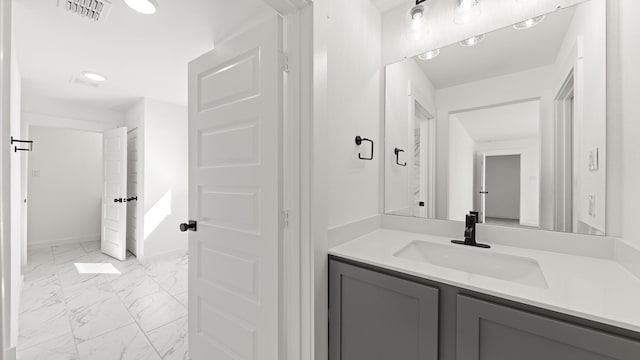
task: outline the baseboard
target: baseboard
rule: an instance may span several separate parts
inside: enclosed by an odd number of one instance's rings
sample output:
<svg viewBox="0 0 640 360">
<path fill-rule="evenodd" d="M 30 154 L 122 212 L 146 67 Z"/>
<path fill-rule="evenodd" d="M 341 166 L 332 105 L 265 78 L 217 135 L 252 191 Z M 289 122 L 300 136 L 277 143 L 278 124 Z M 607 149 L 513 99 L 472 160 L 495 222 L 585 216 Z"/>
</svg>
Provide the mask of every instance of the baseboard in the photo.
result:
<svg viewBox="0 0 640 360">
<path fill-rule="evenodd" d="M 14 347 L 7 349 L 5 352 L 5 359 L 8 360 L 17 360 L 17 348 L 15 347 Z"/>
<path fill-rule="evenodd" d="M 343 225 L 334 227 L 329 230 L 329 248 L 337 246 L 354 239 L 376 230 L 382 227 L 382 215 L 376 215 L 371 217 L 367 218 Z"/>
<path fill-rule="evenodd" d="M 87 242 L 96 242 L 100 241 L 100 236 L 89 236 L 83 237 L 60 239 L 57 239 L 50 241 L 45 242 L 33 243 L 27 239 L 27 247 L 29 250 L 33 250 L 45 248 L 55 246 L 60 246 L 76 244 L 81 244 Z"/>
</svg>

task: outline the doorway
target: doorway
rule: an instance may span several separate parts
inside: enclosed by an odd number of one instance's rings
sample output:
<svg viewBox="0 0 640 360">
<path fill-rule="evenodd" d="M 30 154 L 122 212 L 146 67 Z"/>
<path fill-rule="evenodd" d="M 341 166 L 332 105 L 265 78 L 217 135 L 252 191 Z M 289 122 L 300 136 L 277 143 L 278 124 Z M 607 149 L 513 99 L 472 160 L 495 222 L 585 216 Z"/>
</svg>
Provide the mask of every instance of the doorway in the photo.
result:
<svg viewBox="0 0 640 360">
<path fill-rule="evenodd" d="M 575 210 L 579 209 L 576 202 L 579 183 L 577 177 L 578 171 L 574 157 L 579 146 L 576 135 L 576 125 L 574 121 L 575 113 L 575 86 L 574 73 L 572 69 L 557 95 L 555 101 L 555 158 L 555 230 L 570 233 L 577 231 L 578 214 Z"/>
<path fill-rule="evenodd" d="M 493 225 L 501 225 L 520 226 L 521 172 L 521 155 L 508 155 L 486 156 L 485 179 L 485 223 Z"/>
<path fill-rule="evenodd" d="M 409 184 L 408 188 L 409 192 L 408 197 L 412 206 L 412 212 L 414 216 L 426 218 L 435 218 L 435 154 L 436 144 L 435 137 L 436 133 L 435 128 L 435 118 L 428 109 L 429 107 L 426 102 L 425 97 L 415 86 L 410 85 L 411 89 L 410 99 L 411 105 L 411 117 L 410 121 L 413 131 L 409 139 L 409 154 L 413 154 L 409 169 Z"/>
<path fill-rule="evenodd" d="M 60 246 L 78 243 L 97 242 L 100 238 L 100 223 L 102 183 L 102 148 L 103 138 L 101 133 L 71 129 L 36 126 L 29 126 L 29 133 L 32 140 L 39 145 L 28 155 L 27 204 L 27 226 L 28 240 L 27 245 L 29 249 L 38 249 L 49 246 Z"/>
<path fill-rule="evenodd" d="M 42 313 L 21 316 L 26 325 L 23 338 L 41 334 L 47 338 L 21 342 L 30 345 L 19 347 L 19 357 L 23 359 L 48 357 L 53 354 L 67 354 L 72 358 L 90 359 L 101 358 L 110 358 L 119 356 L 139 359 L 148 358 L 166 358 L 170 353 L 182 358 L 182 350 L 186 354 L 187 321 L 186 314 L 188 296 L 186 292 L 188 257 L 171 258 L 166 253 L 162 261 L 153 259 L 144 264 L 129 260 L 119 261 L 102 256 L 97 248 L 83 247 L 75 252 L 83 255 L 62 261 L 63 252 L 61 248 L 53 248 L 31 256 L 40 256 L 42 261 L 38 266 L 36 261 L 32 261 L 33 267 L 27 277 L 35 281 L 28 284 L 31 289 L 44 289 L 34 282 L 42 279 L 38 276 L 51 277 L 52 288 L 56 295 L 71 294 L 68 296 L 58 297 L 55 302 L 62 305 L 55 314 L 61 315 L 55 319 L 45 319 Z M 237 127 L 206 129 L 200 134 L 211 147 L 205 148 L 203 160 L 207 163 L 201 168 L 210 169 L 233 169 L 239 166 L 228 166 L 227 161 L 234 161 L 243 166 L 252 166 L 263 163 L 267 166 L 274 163 L 265 161 L 270 160 L 283 152 L 281 146 L 273 151 L 255 153 L 248 150 L 261 150 L 257 148 L 240 148 L 238 152 L 215 152 L 220 143 L 212 140 L 217 136 L 227 134 L 248 137 L 260 134 L 260 127 L 251 127 L 248 120 Z M 125 125 L 130 128 L 131 114 L 126 110 L 124 105 L 114 105 L 114 101 L 129 101 L 131 93 L 142 94 L 137 85 L 144 84 L 154 91 L 160 88 L 158 81 L 139 81 L 131 86 L 118 87 L 106 85 L 87 84 L 80 76 L 80 72 L 76 69 L 70 71 L 79 74 L 72 76 L 71 86 L 85 86 L 96 93 L 108 94 L 112 99 L 103 99 L 91 96 L 76 101 L 90 104 L 110 106 L 109 110 L 126 111 L 124 118 L 109 124 L 111 129 Z M 165 220 L 173 224 L 166 229 L 178 229 L 178 222 L 169 217 L 175 215 L 174 207 L 177 199 L 188 199 L 188 195 L 184 192 L 163 191 L 156 194 L 149 192 L 146 196 L 147 206 L 137 205 L 137 209 L 144 208 L 144 223 L 148 220 L 155 226 L 145 227 L 142 240 L 146 241 L 155 233 L 164 233 L 168 232 L 164 227 Z M 225 11 L 223 17 L 227 20 L 222 24 L 227 26 L 240 23 L 242 27 L 264 21 L 266 9 L 271 17 L 275 17 L 275 10 L 282 14 L 289 13 L 298 15 L 292 4 L 287 2 L 272 1 L 273 5 L 265 4 L 254 6 L 255 14 L 247 14 L 247 8 L 243 4 L 241 11 L 233 12 L 226 3 L 216 2 L 217 6 L 224 6 L 230 11 Z M 240 202 L 238 206 L 227 207 L 226 212 L 214 212 L 214 219 L 204 217 L 198 227 L 198 232 L 203 233 L 207 226 L 207 221 L 220 223 L 230 218 L 244 216 L 246 212 L 239 205 L 250 206 L 254 204 L 244 200 L 243 193 L 228 192 L 226 188 L 207 188 L 201 195 L 207 196 L 218 193 L 222 196 L 235 196 Z M 186 175 L 187 171 L 164 171 L 159 165 L 175 154 L 163 154 L 154 159 L 144 156 L 145 175 L 151 183 L 164 185 L 166 180 L 179 175 Z M 176 28 L 191 29 L 204 36 L 208 42 L 200 47 L 197 55 L 185 55 L 190 52 L 172 49 L 172 53 L 190 57 L 189 60 L 204 53 L 212 47 L 211 33 L 215 34 L 216 48 L 219 48 L 220 40 L 231 38 L 230 34 L 237 33 L 238 29 L 213 29 L 216 31 L 203 31 L 202 27 L 192 26 L 176 26 Z M 139 148 L 138 153 L 143 151 L 147 154 L 158 154 L 154 151 L 146 151 L 152 142 L 159 148 L 169 151 L 177 145 L 161 136 L 155 138 L 151 136 L 151 126 L 147 126 L 137 135 L 144 138 L 144 149 Z M 238 350 L 235 346 L 230 350 L 227 342 L 236 345 L 245 340 L 238 332 L 216 333 L 210 334 L 223 344 L 225 355 L 230 351 L 244 353 L 248 346 Z M 237 269 L 238 263 L 216 263 L 218 267 L 210 269 L 207 265 L 201 268 L 207 271 L 207 280 L 218 283 L 225 280 L 214 277 L 232 272 L 230 268 Z M 269 323 L 259 323 L 265 336 L 255 337 L 278 336 L 282 329 L 278 329 L 279 307 L 275 307 L 276 312 L 270 311 Z M 194 315 L 199 324 L 204 322 L 203 331 L 217 330 L 218 321 L 213 322 L 212 318 L 213 314 L 208 307 L 204 307 L 201 312 Z M 281 63 L 281 50 L 269 63 L 269 76 L 277 76 L 282 82 L 282 71 L 288 65 Z M 282 301 L 281 294 L 272 290 L 284 287 L 271 286 L 276 278 L 265 279 L 261 268 L 260 280 L 265 283 L 264 288 L 271 289 L 269 305 Z M 238 76 L 251 74 L 244 69 L 253 69 L 254 60 L 263 58 L 254 56 L 254 51 L 239 55 L 249 55 L 250 61 L 229 70 L 241 70 L 233 73 Z M 295 88 L 302 86 L 294 66 L 285 76 L 287 88 Z M 201 105 L 208 110 L 217 108 L 215 94 L 206 93 L 209 97 L 199 99 Z M 233 93 L 238 88 L 230 87 L 231 95 L 241 98 L 255 99 L 254 88 L 248 88 L 248 91 Z M 155 124 L 163 136 L 170 132 L 161 121 L 157 121 L 154 116 L 150 116 L 151 121 L 144 120 L 146 125 Z M 275 269 L 283 259 L 268 257 L 269 261 L 262 260 L 257 264 L 265 264 Z M 274 228 L 283 224 L 281 212 L 269 212 L 278 221 L 268 222 Z M 189 7 L 178 6 L 176 11 L 169 10 L 170 3 L 163 10 L 163 14 L 171 14 L 182 19 L 178 14 L 181 10 Z M 244 319 L 245 323 L 265 319 L 254 312 L 244 312 L 251 319 Z M 282 178 L 277 182 L 269 182 L 269 186 L 276 187 L 279 183 L 278 191 L 268 193 L 273 196 L 281 195 L 282 185 Z M 271 342 L 254 344 L 257 351 L 264 356 L 263 345 L 269 344 L 271 350 L 277 350 Z M 119 78 L 140 79 L 139 73 L 135 76 L 109 77 L 107 81 L 115 81 Z M 165 71 L 150 70 L 154 79 L 162 75 L 164 84 Z M 286 224 L 293 228 L 299 215 L 292 212 L 292 218 Z M 169 86 L 171 93 L 166 95 L 174 96 L 177 89 L 186 89 L 186 86 Z M 126 57 L 126 68 L 134 68 L 135 59 Z M 270 97 L 277 91 L 264 91 L 265 97 L 275 103 L 277 99 Z M 35 306 L 40 302 L 34 298 L 39 296 L 35 290 L 29 297 Z M 199 11 L 199 15 L 222 14 L 222 11 Z M 123 13 L 114 2 L 113 17 Z M 205 79 L 209 85 L 218 79 L 210 74 Z M 262 286 L 257 293 L 261 295 L 261 302 L 267 302 L 262 298 L 267 295 Z M 148 169 L 157 170 L 161 176 L 150 177 Z M 149 68 L 157 65 L 157 61 L 142 61 Z M 174 34 L 162 38 L 168 40 L 180 38 L 181 34 Z M 293 41 L 286 46 L 292 48 L 291 53 L 299 50 Z M 200 350 L 213 347 L 212 342 L 204 342 Z M 293 30 L 287 33 L 289 38 L 300 36 Z M 207 358 L 212 354 L 208 351 L 204 356 L 196 354 L 195 358 Z M 150 29 L 157 32 L 153 26 L 140 27 L 137 23 L 137 29 Z M 37 16 L 45 15 L 46 10 L 36 9 Z M 212 215 L 211 208 L 204 208 L 205 216 Z M 253 83 L 236 81 L 235 84 L 256 85 Z M 147 183 L 137 181 L 137 187 L 146 186 Z M 246 298 L 241 290 L 239 303 Z M 277 38 L 278 45 L 282 45 L 283 36 Z M 113 94 L 114 89 L 126 92 L 121 94 Z M 295 113 L 295 109 L 286 108 L 287 113 Z M 57 64 L 65 63 L 54 59 L 50 63 Z M 298 59 L 292 56 L 291 63 L 296 64 Z M 258 225 L 266 225 L 266 221 L 262 218 Z M 287 102 L 287 106 L 292 108 L 298 106 Z M 156 111 L 155 115 L 168 113 L 164 111 Z M 102 43 L 95 36 L 93 43 Z M 290 283 L 289 276 L 281 282 Z M 187 122 L 183 121 L 182 128 L 187 128 Z M 275 109 L 281 116 L 283 109 Z M 112 52 L 123 58 L 121 52 Z M 153 54 L 155 60 L 163 57 Z M 282 107 L 283 101 L 279 98 L 278 104 Z M 136 211 L 132 211 L 127 217 L 132 217 Z M 118 66 L 116 60 L 109 65 Z M 150 22 L 157 18 L 146 17 Z M 282 146 L 282 141 L 277 141 L 276 145 Z M 234 22 L 239 16 L 242 22 Z M 69 20 L 68 24 L 76 24 L 73 20 Z M 257 84 L 266 83 L 263 78 Z M 103 121 L 97 115 L 95 121 Z M 265 177 L 253 177 L 258 181 Z M 295 331 L 292 325 L 287 331 Z M 279 356 L 267 356 L 271 358 L 283 358 Z M 64 94 L 69 97 L 73 90 Z M 187 221 L 186 215 L 179 220 Z M 206 1 L 199 4 L 207 4 L 214 3 Z M 28 46 L 33 50 L 39 46 Z M 232 105 L 234 99 L 220 99 L 229 100 Z M 186 168 L 188 161 L 182 161 Z M 132 179 L 126 179 L 127 186 Z M 245 234 L 239 229 L 239 236 Z M 295 6 L 303 6 L 301 1 Z M 95 52 L 85 51 L 85 55 Z M 109 70 L 101 70 L 108 75 Z M 232 261 L 238 259 L 230 255 Z M 40 329 L 35 329 L 35 325 L 40 325 Z M 57 50 L 56 54 L 66 52 Z M 72 120 L 73 114 L 66 118 Z M 65 42 L 74 42 L 66 38 Z M 112 39 L 115 34 L 108 34 Z M 282 169 L 281 162 L 277 168 Z M 306 25 L 298 27 L 306 29 Z M 55 39 L 63 37 L 51 36 Z M 127 40 L 134 37 L 128 35 Z M 298 259 L 286 258 L 290 261 Z M 281 275 L 278 271 L 273 275 Z M 144 109 L 149 110 L 145 103 Z M 231 142 L 235 145 L 241 142 Z M 256 241 L 256 246 L 262 243 Z M 79 64 L 73 63 L 74 68 Z M 199 285 L 206 285 L 204 281 Z M 29 330 L 29 323 L 33 332 Z M 127 200 L 130 194 L 126 194 Z M 78 300 L 73 304 L 69 303 Z"/>
</svg>

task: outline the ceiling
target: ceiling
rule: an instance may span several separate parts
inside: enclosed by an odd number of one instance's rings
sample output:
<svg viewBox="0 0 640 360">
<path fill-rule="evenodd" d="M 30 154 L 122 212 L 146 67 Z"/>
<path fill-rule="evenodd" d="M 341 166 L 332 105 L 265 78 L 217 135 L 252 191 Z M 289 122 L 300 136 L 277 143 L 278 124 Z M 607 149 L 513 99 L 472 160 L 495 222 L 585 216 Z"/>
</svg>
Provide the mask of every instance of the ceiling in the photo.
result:
<svg viewBox="0 0 640 360">
<path fill-rule="evenodd" d="M 43 96 L 106 109 L 123 110 L 136 100 L 144 97 L 176 104 L 187 105 L 187 63 L 213 48 L 215 43 L 228 37 L 238 30 L 238 25 L 254 24 L 274 11 L 261 0 L 158 0 L 159 8 L 155 15 L 143 15 L 135 12 L 126 6 L 123 0 L 114 0 L 110 13 L 104 23 L 95 23 L 67 13 L 57 8 L 57 0 L 14 0 L 14 33 L 20 70 L 23 80 L 23 88 L 26 95 Z M 71 77 L 82 78 L 81 71 L 92 71 L 104 75 L 109 79 L 98 88 L 71 83 Z"/>
<path fill-rule="evenodd" d="M 569 8 L 549 15 L 539 24 L 531 29 L 519 31 L 510 26 L 506 28 L 487 34 L 485 40 L 473 47 L 466 47 L 456 44 L 441 49 L 441 54 L 434 59 L 425 61 L 415 58 L 418 63 L 437 89 L 441 89 L 462 84 L 527 70 L 548 65 L 555 63 L 558 52 L 575 12 L 575 8 Z"/>
<path fill-rule="evenodd" d="M 378 8 L 381 13 L 383 13 L 395 8 L 401 5 L 406 4 L 408 10 L 413 4 L 414 6 L 415 2 L 416 1 L 408 0 L 371 0 L 371 1 L 376 8 Z"/>
<path fill-rule="evenodd" d="M 488 108 L 457 113 L 453 116 L 458 119 L 465 128 L 471 137 L 477 142 L 501 141 L 521 139 L 536 138 L 540 137 L 540 124 L 539 101 L 530 101 L 526 102 L 497 106 Z"/>
</svg>

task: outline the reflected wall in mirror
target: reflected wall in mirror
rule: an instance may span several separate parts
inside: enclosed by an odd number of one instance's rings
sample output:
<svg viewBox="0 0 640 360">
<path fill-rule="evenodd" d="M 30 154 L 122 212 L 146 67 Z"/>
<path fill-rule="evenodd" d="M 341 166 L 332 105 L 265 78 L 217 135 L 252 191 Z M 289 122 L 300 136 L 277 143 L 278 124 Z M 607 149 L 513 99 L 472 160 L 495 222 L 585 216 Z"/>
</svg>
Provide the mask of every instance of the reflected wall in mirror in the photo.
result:
<svg viewBox="0 0 640 360">
<path fill-rule="evenodd" d="M 433 49 L 413 58 L 386 67 L 385 122 L 385 211 L 389 214 L 462 221 L 471 210 L 479 211 L 482 223 L 599 235 L 606 235 L 606 1 L 591 0 L 568 8 L 440 49 Z"/>
</svg>

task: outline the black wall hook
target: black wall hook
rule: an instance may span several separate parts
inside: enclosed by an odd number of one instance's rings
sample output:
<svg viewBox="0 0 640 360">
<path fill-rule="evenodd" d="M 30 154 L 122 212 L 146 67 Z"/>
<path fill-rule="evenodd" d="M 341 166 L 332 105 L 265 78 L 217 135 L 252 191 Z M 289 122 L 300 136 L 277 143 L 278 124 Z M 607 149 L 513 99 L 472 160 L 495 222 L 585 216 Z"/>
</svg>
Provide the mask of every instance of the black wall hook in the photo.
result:
<svg viewBox="0 0 640 360">
<path fill-rule="evenodd" d="M 399 161 L 399 154 L 403 152 L 405 152 L 406 151 L 398 148 L 395 148 L 394 151 L 396 158 L 396 164 L 400 166 L 406 167 L 407 166 L 407 162 L 406 162 L 403 164 L 402 165 Z"/>
<path fill-rule="evenodd" d="M 372 140 L 365 138 L 360 137 L 362 136 L 356 136 L 355 141 L 356 145 L 361 146 L 364 141 L 372 143 L 371 144 L 371 153 L 370 157 L 363 157 L 361 153 L 358 154 L 358 158 L 362 160 L 373 160 L 374 156 L 374 143 Z"/>
<path fill-rule="evenodd" d="M 18 140 L 11 137 L 11 145 L 15 144 L 16 143 L 23 144 L 27 144 L 28 146 L 28 148 L 20 148 L 17 146 L 14 147 L 14 152 L 22 151 L 26 151 L 30 152 L 33 151 L 33 141 L 27 140 Z"/>
</svg>

